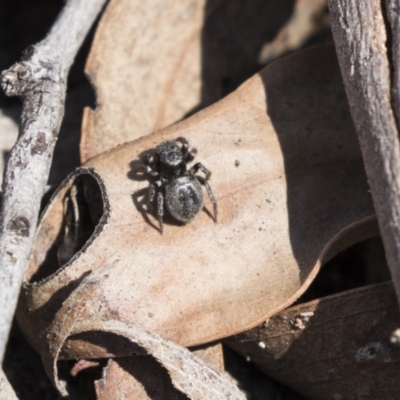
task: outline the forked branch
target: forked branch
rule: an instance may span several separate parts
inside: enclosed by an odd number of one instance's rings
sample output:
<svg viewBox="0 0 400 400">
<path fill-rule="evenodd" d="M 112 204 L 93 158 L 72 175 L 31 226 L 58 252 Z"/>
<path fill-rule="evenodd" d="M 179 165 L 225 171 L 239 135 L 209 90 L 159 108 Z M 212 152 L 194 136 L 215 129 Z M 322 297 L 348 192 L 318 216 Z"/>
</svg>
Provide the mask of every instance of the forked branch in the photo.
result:
<svg viewBox="0 0 400 400">
<path fill-rule="evenodd" d="M 4 176 L 0 222 L 0 361 L 2 360 L 20 288 L 36 229 L 41 200 L 46 188 L 54 147 L 63 117 L 68 72 L 76 54 L 89 30 L 104 4 L 106 0 L 68 0 L 57 20 L 44 40 L 26 50 L 22 56 L 22 60 L 1 74 L 1 86 L 8 96 L 21 96 L 23 103 L 19 137 L 11 152 Z"/>
</svg>

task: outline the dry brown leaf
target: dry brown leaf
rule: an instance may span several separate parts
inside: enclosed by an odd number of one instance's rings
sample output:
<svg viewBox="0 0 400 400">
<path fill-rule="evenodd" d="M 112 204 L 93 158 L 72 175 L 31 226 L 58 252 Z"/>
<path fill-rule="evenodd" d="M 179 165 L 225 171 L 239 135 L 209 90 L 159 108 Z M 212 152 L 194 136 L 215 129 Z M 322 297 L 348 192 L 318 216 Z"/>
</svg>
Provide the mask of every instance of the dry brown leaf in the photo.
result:
<svg viewBox="0 0 400 400">
<path fill-rule="evenodd" d="M 108 267 L 106 263 L 94 273 L 83 278 L 78 288 L 71 293 L 57 313 L 47 335 L 47 352 L 41 355 L 46 371 L 59 391 L 64 396 L 68 395 L 66 382 L 59 380 L 58 376 L 57 361 L 62 347 L 68 336 L 78 333 L 89 331 L 94 331 L 121 336 L 128 341 L 143 348 L 146 352 L 154 357 L 167 371 L 175 388 L 192 400 L 201 400 L 205 399 L 216 400 L 224 399 L 239 400 L 245 400 L 244 396 L 234 384 L 226 377 L 208 366 L 188 350 L 151 332 L 145 331 L 131 323 L 127 324 L 116 320 L 98 321 L 93 325 L 92 316 L 99 310 L 97 305 L 90 306 L 90 301 L 100 283 L 109 280 Z"/>
<path fill-rule="evenodd" d="M 186 400 L 189 398 L 180 392 L 172 386 L 170 378 L 164 369 L 152 358 L 147 355 L 142 357 L 126 357 L 110 359 L 107 365 L 104 369 L 102 379 L 95 382 L 96 400 L 118 400 L 123 399 L 148 400 L 157 399 L 180 400 Z"/>
<path fill-rule="evenodd" d="M 324 28 L 329 27 L 329 22 L 327 8 L 327 0 L 296 0 L 294 7 L 293 15 L 282 28 L 276 38 L 272 41 L 264 45 L 260 54 L 260 62 L 266 64 L 290 52 L 297 50 L 314 35 L 318 33 Z"/>
<path fill-rule="evenodd" d="M 255 363 L 269 375 L 281 381 L 313 399 L 327 400 L 366 399 L 374 400 L 378 399 L 393 400 L 398 399 L 400 389 L 398 376 L 399 372 L 400 348 L 389 341 L 391 333 L 398 327 L 399 313 L 392 282 L 388 282 L 346 292 L 289 308 L 268 320 L 257 328 L 234 337 L 226 342 L 234 349 Z"/>
<path fill-rule="evenodd" d="M 376 234 L 376 226 L 368 217 L 373 211 L 359 151 L 344 93 L 333 47 L 322 47 L 300 53 L 272 64 L 223 100 L 190 118 L 166 130 L 119 147 L 90 160 L 64 183 L 45 212 L 39 227 L 18 310 L 18 320 L 25 334 L 40 353 L 45 352 L 46 335 L 61 304 L 86 274 L 108 264 L 109 280 L 100 283 L 87 305 L 98 311 L 90 317 L 94 326 L 110 319 L 126 323 L 130 321 L 185 346 L 197 345 L 249 329 L 288 306 L 301 295 L 317 274 L 320 264 L 342 248 Z M 219 220 L 216 225 L 208 213 L 203 212 L 191 223 L 184 226 L 165 224 L 164 235 L 160 235 L 153 218 L 140 211 L 139 194 L 145 195 L 149 182 L 132 178 L 132 162 L 137 163 L 140 154 L 163 141 L 184 135 L 199 152 L 197 159 L 212 171 L 211 185 L 219 204 Z M 74 229 L 63 216 L 70 208 L 71 189 L 77 190 L 84 209 L 86 198 L 89 214 L 98 222 L 92 235 L 77 254 L 69 254 L 70 260 L 60 268 L 57 257 L 63 249 L 62 238 Z M 77 337 L 69 339 L 63 349 L 62 358 L 85 358 L 106 357 L 110 354 L 98 337 Z M 116 345 L 111 354 L 129 355 Z"/>
<path fill-rule="evenodd" d="M 95 382 L 97 400 L 127 399 L 144 400 L 158 399 L 179 400 L 187 399 L 187 397 L 173 387 L 171 380 L 164 368 L 150 356 L 142 356 L 138 357 L 121 357 L 109 360 L 107 366 L 104 368 L 102 378 Z M 216 371 L 223 372 L 222 346 L 221 343 L 207 345 L 192 351 L 194 355 Z"/>
<path fill-rule="evenodd" d="M 223 348 L 220 342 L 213 343 L 204 345 L 191 349 L 194 355 L 199 358 L 209 366 L 215 370 L 223 373 L 225 369 L 224 365 L 223 354 Z"/>
<path fill-rule="evenodd" d="M 133 140 L 165 127 L 183 118 L 189 113 L 209 105 L 223 97 L 260 69 L 257 62 L 259 50 L 265 41 L 273 38 L 292 11 L 292 1 L 280 2 L 257 0 L 250 2 L 231 0 L 152 0 L 144 2 L 139 0 L 112 0 L 109 4 L 99 24 L 86 69 L 96 91 L 98 105 L 94 111 L 87 109 L 84 118 L 81 147 L 81 157 L 82 161 L 127 141 Z"/>
<path fill-rule="evenodd" d="M 81 157 L 83 161 L 103 151 L 122 143 L 152 132 L 183 117 L 187 112 L 199 104 L 201 64 L 199 39 L 202 25 L 205 0 L 186 0 L 178 2 L 171 0 L 153 0 L 145 2 L 136 0 L 123 0 L 110 2 L 101 20 L 87 65 L 87 71 L 90 77 L 96 84 L 96 91 L 98 106 L 95 111 L 86 109 L 81 146 Z M 173 90 L 177 81 L 179 85 L 177 92 Z"/>
</svg>

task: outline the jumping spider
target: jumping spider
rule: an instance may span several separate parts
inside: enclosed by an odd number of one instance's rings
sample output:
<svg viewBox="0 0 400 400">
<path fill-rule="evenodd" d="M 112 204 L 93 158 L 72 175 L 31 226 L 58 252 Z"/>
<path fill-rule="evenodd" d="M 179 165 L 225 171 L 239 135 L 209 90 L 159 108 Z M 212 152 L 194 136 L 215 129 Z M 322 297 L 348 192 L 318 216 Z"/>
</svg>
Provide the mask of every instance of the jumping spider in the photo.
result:
<svg viewBox="0 0 400 400">
<path fill-rule="evenodd" d="M 211 172 L 200 163 L 196 163 L 189 170 L 186 165 L 193 160 L 197 152 L 197 149 L 191 149 L 187 140 L 183 137 L 179 137 L 173 141 L 166 141 L 157 146 L 154 154 L 148 154 L 144 157 L 143 161 L 145 165 L 143 172 L 159 179 L 149 186 L 148 199 L 148 205 L 153 205 L 156 198 L 157 202 L 157 216 L 160 227 L 160 232 L 163 233 L 163 226 L 164 206 L 173 218 L 183 223 L 187 223 L 194 219 L 203 208 L 204 203 L 203 196 L 202 185 L 204 186 L 213 205 L 214 217 L 214 222 L 217 222 L 217 203 L 210 186 L 208 182 L 211 176 Z M 200 176 L 195 174 L 200 170 L 204 173 L 205 177 Z"/>
</svg>

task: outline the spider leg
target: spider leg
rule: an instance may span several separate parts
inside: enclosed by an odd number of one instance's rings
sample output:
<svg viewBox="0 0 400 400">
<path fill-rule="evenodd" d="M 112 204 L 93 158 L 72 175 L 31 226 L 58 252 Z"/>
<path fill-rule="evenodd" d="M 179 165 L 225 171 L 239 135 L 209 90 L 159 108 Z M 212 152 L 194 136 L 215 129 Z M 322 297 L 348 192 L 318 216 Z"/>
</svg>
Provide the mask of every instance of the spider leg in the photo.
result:
<svg viewBox="0 0 400 400">
<path fill-rule="evenodd" d="M 197 153 L 197 149 L 193 148 L 190 148 L 189 142 L 185 138 L 181 137 L 176 138 L 178 139 L 174 139 L 178 142 L 182 144 L 182 152 L 184 156 L 185 162 L 189 162 L 193 160 L 195 157 Z"/>
<path fill-rule="evenodd" d="M 149 185 L 148 197 L 147 206 L 149 210 L 153 204 L 157 194 L 160 189 L 162 185 L 162 181 L 160 180 L 159 180 L 154 183 Z"/>
<path fill-rule="evenodd" d="M 154 169 L 150 166 L 146 165 L 143 170 L 144 170 L 143 172 L 154 177 L 160 176 L 159 175 L 159 173 Z"/>
<path fill-rule="evenodd" d="M 163 232 L 163 226 L 164 204 L 164 195 L 162 191 L 162 187 L 163 183 L 161 179 L 149 185 L 147 203 L 147 211 L 149 212 L 154 206 L 154 202 L 157 198 L 157 208 L 156 212 L 158 221 L 159 221 L 161 235 Z"/>
<path fill-rule="evenodd" d="M 194 175 L 200 170 L 205 174 L 205 180 L 207 181 L 210 179 L 211 175 L 211 171 L 210 171 L 201 163 L 196 163 L 189 171 L 190 173 Z"/>
<path fill-rule="evenodd" d="M 189 144 L 188 140 L 182 137 L 179 137 L 174 140 L 182 144 L 182 150 L 185 154 L 187 152 L 189 148 Z"/>
<path fill-rule="evenodd" d="M 155 177 L 159 176 L 159 174 L 157 170 L 157 160 L 155 156 L 150 154 L 146 154 L 148 155 L 145 155 L 143 161 L 144 165 L 143 168 L 143 172 L 147 174 Z"/>
<path fill-rule="evenodd" d="M 191 149 L 189 149 L 187 153 L 184 155 L 185 159 L 185 162 L 191 162 L 195 157 L 197 153 L 197 149 L 193 148 Z"/>
<path fill-rule="evenodd" d="M 144 157 L 144 163 L 147 165 L 155 165 L 157 163 L 157 159 L 156 159 L 155 155 L 151 154 L 146 154 Z"/>
<path fill-rule="evenodd" d="M 164 205 L 164 196 L 162 192 L 158 190 L 157 195 L 157 215 L 160 227 L 160 233 L 163 234 L 163 225 Z"/>
<path fill-rule="evenodd" d="M 213 205 L 214 223 L 217 223 L 217 217 L 218 211 L 217 202 L 210 186 L 206 179 L 202 177 L 198 176 L 196 176 L 196 178 L 206 189 L 208 195 Z"/>
<path fill-rule="evenodd" d="M 155 184 L 151 184 L 149 187 L 148 198 L 148 203 L 147 201 L 148 208 L 149 210 L 150 203 L 151 205 L 154 201 L 156 194 L 156 186 Z"/>
</svg>

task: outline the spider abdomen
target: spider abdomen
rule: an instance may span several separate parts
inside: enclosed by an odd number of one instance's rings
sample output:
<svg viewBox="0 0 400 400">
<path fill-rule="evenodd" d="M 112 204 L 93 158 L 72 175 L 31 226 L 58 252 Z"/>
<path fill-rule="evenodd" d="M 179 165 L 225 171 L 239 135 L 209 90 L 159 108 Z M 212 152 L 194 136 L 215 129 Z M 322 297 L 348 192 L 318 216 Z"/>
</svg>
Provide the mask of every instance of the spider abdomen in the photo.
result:
<svg viewBox="0 0 400 400">
<path fill-rule="evenodd" d="M 203 198 L 202 187 L 198 180 L 190 175 L 186 175 L 174 179 L 165 186 L 165 201 L 166 207 L 171 216 L 177 220 L 186 223 L 190 221 L 202 210 L 204 202 Z"/>
</svg>

